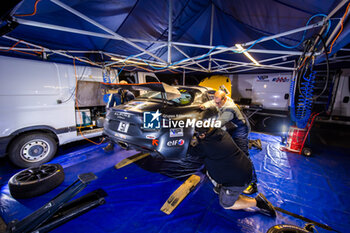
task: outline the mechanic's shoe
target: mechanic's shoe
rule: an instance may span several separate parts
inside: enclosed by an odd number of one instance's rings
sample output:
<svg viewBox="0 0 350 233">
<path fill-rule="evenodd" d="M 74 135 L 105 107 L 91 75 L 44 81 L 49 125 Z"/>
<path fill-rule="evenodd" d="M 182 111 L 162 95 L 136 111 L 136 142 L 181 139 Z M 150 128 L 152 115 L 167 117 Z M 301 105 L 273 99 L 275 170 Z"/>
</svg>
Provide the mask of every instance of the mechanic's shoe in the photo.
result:
<svg viewBox="0 0 350 233">
<path fill-rule="evenodd" d="M 102 149 L 106 152 L 110 152 L 114 150 L 114 144 L 112 143 L 110 143 L 105 147 Z"/>
<path fill-rule="evenodd" d="M 257 184 L 255 183 L 251 183 L 243 192 L 244 194 L 248 194 L 248 195 L 256 193 L 258 191 L 257 186 Z"/>
<path fill-rule="evenodd" d="M 220 193 L 221 185 L 220 184 L 216 185 L 213 189 L 214 193 L 219 194 Z"/>
<path fill-rule="evenodd" d="M 257 139 L 256 141 L 256 145 L 257 149 L 262 150 L 262 144 L 260 139 Z"/>
<path fill-rule="evenodd" d="M 266 198 L 263 194 L 259 193 L 255 199 L 257 203 L 257 207 L 260 209 L 261 213 L 262 213 L 268 216 L 275 217 L 276 217 L 276 212 L 273 206 Z"/>
</svg>

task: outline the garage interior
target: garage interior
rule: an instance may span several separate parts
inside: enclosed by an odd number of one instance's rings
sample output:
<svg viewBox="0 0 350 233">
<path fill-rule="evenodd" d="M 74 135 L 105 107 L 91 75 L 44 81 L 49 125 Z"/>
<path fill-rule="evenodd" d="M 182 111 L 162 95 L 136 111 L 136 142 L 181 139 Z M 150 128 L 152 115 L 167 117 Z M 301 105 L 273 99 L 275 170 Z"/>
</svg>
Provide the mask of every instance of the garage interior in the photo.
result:
<svg viewBox="0 0 350 233">
<path fill-rule="evenodd" d="M 320 1 L 263 0 L 259 1 L 197 0 L 111 1 L 69 0 L 15 0 L 0 9 L 0 60 L 1 94 L 0 152 L 5 155 L 0 157 L 0 232 L 97 232 L 347 232 L 350 226 L 350 201 L 346 198 L 350 193 L 349 131 L 350 113 L 349 101 L 350 91 L 349 47 L 350 37 L 348 14 L 350 0 Z M 251 125 L 250 140 L 260 140 L 261 146 L 252 146 L 249 151 L 258 179 L 258 190 L 278 209 L 276 219 L 260 214 L 256 209 L 228 210 L 222 208 L 204 169 L 166 160 L 155 160 L 151 155 L 116 169 L 116 165 L 140 152 L 118 143 L 111 152 L 103 151 L 108 143 L 104 136 L 103 121 L 107 116 L 108 86 L 117 86 L 122 79 L 126 81 L 135 95 L 140 95 L 150 87 L 139 83 L 151 83 L 152 89 L 161 82 L 162 91 L 177 84 L 185 87 L 202 86 L 226 92 L 247 116 Z M 10 178 L 33 164 L 37 166 L 42 163 L 61 165 L 64 172 L 64 180 L 56 187 L 43 194 L 27 198 L 14 198 L 9 186 Z M 45 217 L 49 215 L 42 207 L 52 208 L 56 203 L 49 202 L 58 195 L 68 193 L 74 185 L 84 184 L 81 189 L 67 198 L 66 202 L 98 190 L 98 199 L 94 206 L 52 227 Z M 171 195 L 194 173 L 200 180 L 169 215 L 160 210 Z M 34 139 L 37 134 L 51 137 L 57 149 L 49 161 L 36 162 L 36 154 L 45 153 L 45 138 Z M 64 118 L 67 122 L 71 117 L 75 123 L 51 127 L 48 122 L 59 123 Z M 22 156 L 23 161 L 11 155 L 24 149 L 31 151 Z M 32 216 L 38 210 L 45 212 L 42 216 Z M 39 142 L 33 147 L 24 140 Z M 20 221 L 31 215 L 31 220 Z M 61 210 L 63 217 L 70 215 Z M 143 86 L 135 91 L 133 86 Z"/>
</svg>

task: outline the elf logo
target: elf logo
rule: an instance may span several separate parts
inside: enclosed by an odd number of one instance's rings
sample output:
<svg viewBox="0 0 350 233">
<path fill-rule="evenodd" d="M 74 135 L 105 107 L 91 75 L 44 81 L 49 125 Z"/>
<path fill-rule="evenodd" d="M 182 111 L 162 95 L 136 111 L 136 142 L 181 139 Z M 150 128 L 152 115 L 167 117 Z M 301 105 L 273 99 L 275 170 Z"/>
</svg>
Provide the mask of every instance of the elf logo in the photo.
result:
<svg viewBox="0 0 350 233">
<path fill-rule="evenodd" d="M 185 142 L 183 139 L 178 139 L 180 140 L 176 140 L 168 141 L 167 144 L 168 147 L 181 146 L 183 146 Z"/>
</svg>

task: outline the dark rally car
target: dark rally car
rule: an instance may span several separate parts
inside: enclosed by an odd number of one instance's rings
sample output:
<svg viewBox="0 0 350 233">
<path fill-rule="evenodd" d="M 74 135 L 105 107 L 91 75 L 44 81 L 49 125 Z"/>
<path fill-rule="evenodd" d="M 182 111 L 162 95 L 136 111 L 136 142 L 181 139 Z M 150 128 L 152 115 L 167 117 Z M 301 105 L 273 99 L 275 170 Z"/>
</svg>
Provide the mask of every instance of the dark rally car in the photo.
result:
<svg viewBox="0 0 350 233">
<path fill-rule="evenodd" d="M 143 152 L 148 152 L 153 156 L 172 160 L 180 159 L 185 156 L 194 133 L 193 124 L 195 120 L 208 119 L 213 120 L 217 113 L 215 109 L 207 111 L 201 111 L 199 105 L 210 100 L 208 93 L 213 90 L 208 88 L 195 86 L 169 86 L 163 83 L 131 84 L 107 84 L 101 84 L 104 89 L 111 90 L 121 88 L 132 90 L 147 90 L 145 93 L 124 105 L 120 105 L 107 110 L 106 119 L 104 123 L 104 134 L 108 136 L 113 142 L 125 149 L 134 149 Z"/>
</svg>

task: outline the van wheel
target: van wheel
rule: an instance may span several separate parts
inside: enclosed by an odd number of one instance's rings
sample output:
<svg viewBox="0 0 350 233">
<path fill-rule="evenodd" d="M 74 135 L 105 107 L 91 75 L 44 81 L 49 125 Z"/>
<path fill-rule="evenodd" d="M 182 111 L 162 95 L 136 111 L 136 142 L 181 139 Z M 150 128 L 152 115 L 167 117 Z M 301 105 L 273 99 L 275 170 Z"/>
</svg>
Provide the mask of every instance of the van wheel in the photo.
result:
<svg viewBox="0 0 350 233">
<path fill-rule="evenodd" d="M 8 183 L 10 192 L 12 197 L 16 199 L 30 198 L 41 195 L 50 191 L 54 189 L 64 181 L 65 175 L 62 166 L 59 164 L 45 164 L 38 167 L 32 167 L 21 171 L 17 173 L 11 177 Z"/>
<path fill-rule="evenodd" d="M 42 133 L 29 133 L 31 134 L 26 134 L 19 137 L 14 140 L 11 144 L 9 148 L 9 157 L 12 163 L 17 166 L 24 168 L 37 166 L 46 162 L 50 161 L 54 156 L 56 152 L 57 148 L 57 144 L 55 140 L 48 134 Z"/>
</svg>

